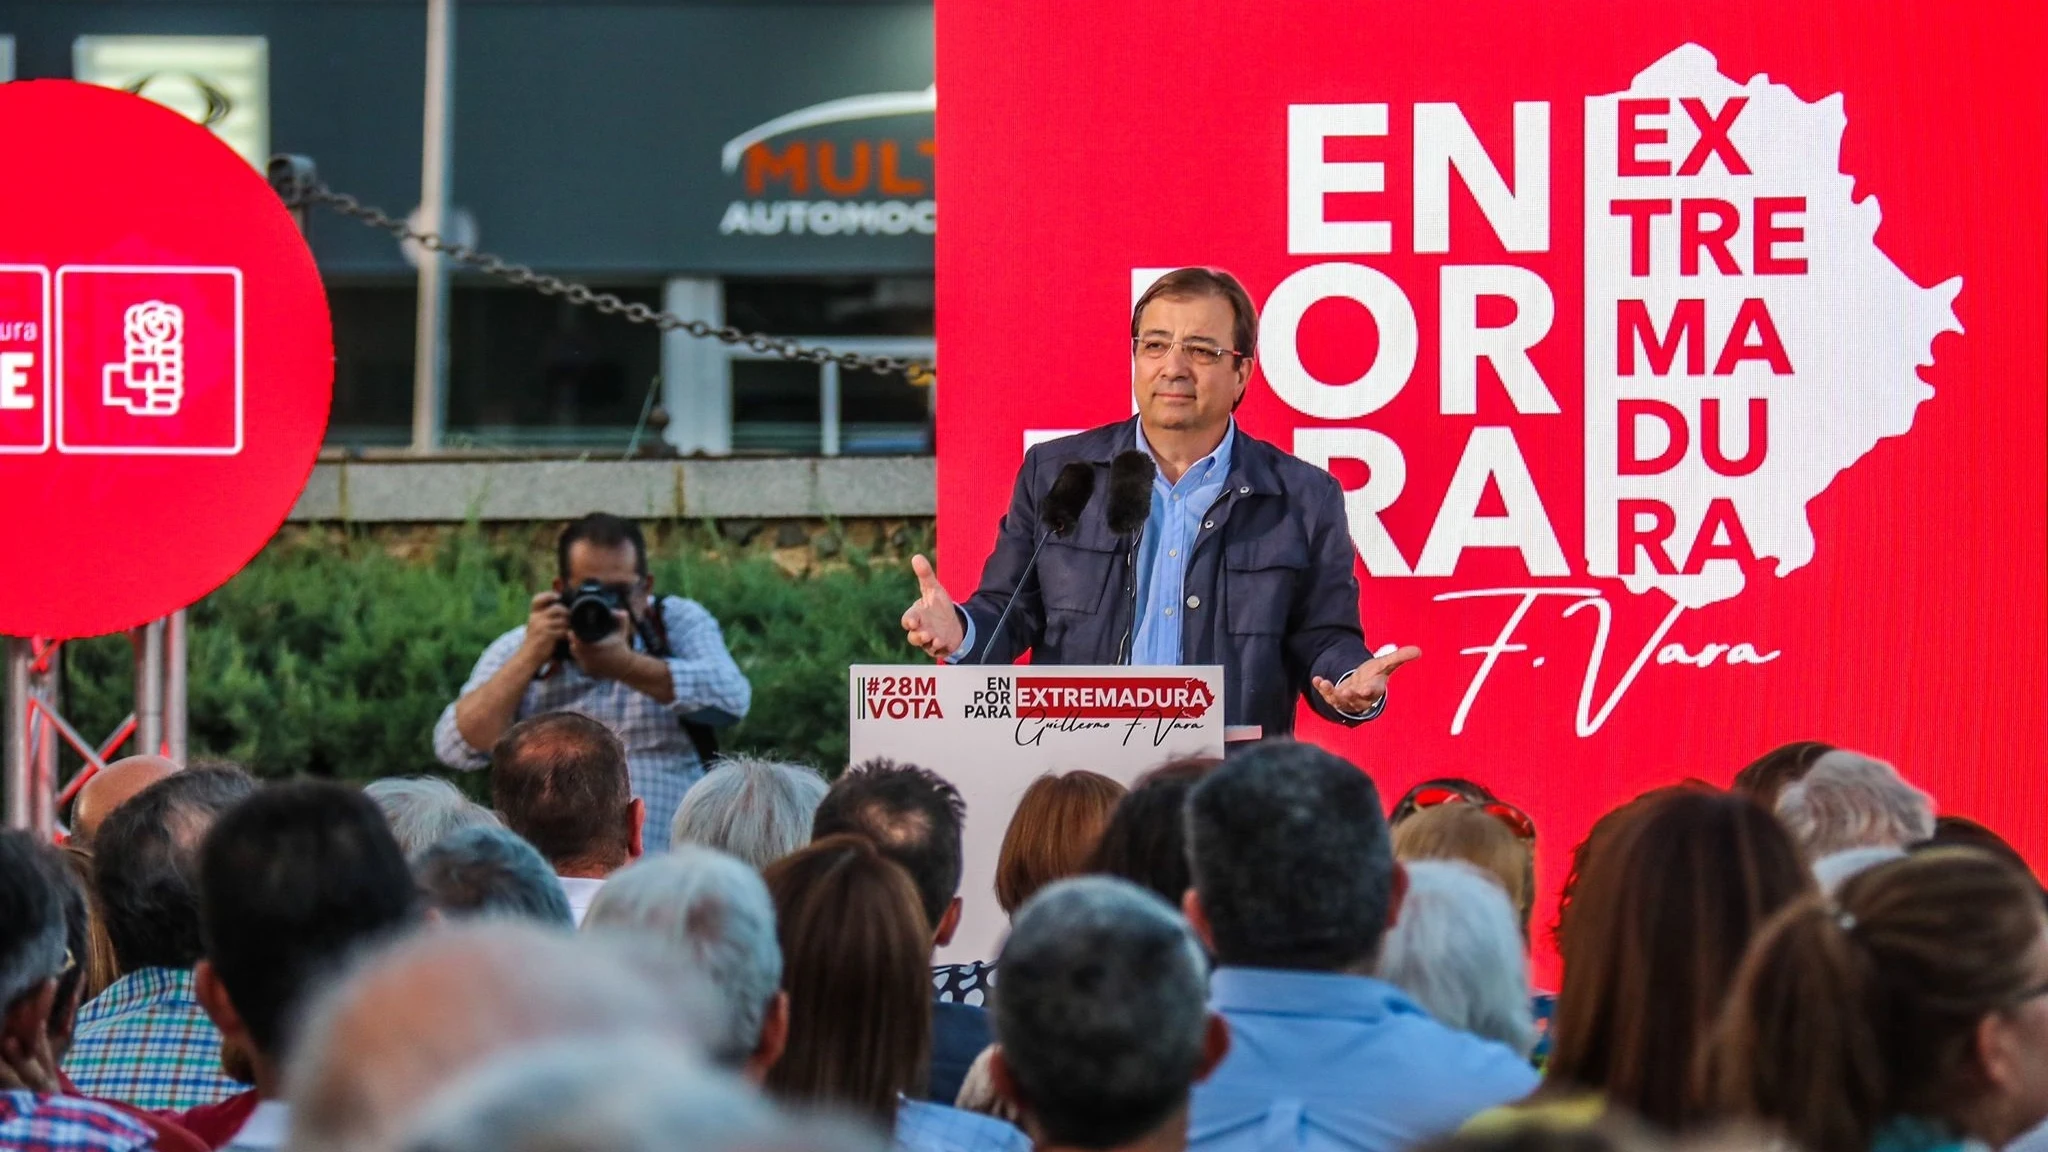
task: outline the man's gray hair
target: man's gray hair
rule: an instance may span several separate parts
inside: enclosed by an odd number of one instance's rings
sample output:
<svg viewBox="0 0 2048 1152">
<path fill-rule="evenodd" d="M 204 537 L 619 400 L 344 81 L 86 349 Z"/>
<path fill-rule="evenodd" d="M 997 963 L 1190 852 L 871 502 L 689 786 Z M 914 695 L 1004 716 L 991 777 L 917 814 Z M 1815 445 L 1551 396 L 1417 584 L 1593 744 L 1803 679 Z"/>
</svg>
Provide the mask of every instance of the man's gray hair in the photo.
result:
<svg viewBox="0 0 2048 1152">
<path fill-rule="evenodd" d="M 1857 847 L 1904 847 L 1932 838 L 1935 828 L 1935 806 L 1931 796 L 1904 780 L 1892 765 L 1856 752 L 1836 749 L 1821 756 L 1803 778 L 1788 785 L 1778 799 L 1776 812 L 1809 862 Z"/>
<path fill-rule="evenodd" d="M 660 1152 L 687 1147 L 698 1152 L 773 1147 L 782 1124 L 774 1107 L 749 1085 L 730 1073 L 712 1068 L 686 1050 L 650 1037 L 619 1041 L 575 1039 L 509 1052 L 474 1070 L 438 1095 L 399 1144 L 406 1152 L 551 1152 L 572 1147 L 580 1152 Z"/>
<path fill-rule="evenodd" d="M 1193 886 L 1199 897 L 1220 964 L 1316 971 L 1365 972 L 1376 958 L 1386 927 L 1392 895 L 1394 864 L 1385 813 L 1373 782 L 1356 765 L 1315 746 L 1289 740 L 1268 740 L 1231 759 L 1193 788 L 1187 805 L 1187 842 Z"/>
<path fill-rule="evenodd" d="M 689 1006 L 654 978 L 651 965 L 609 943 L 509 921 L 485 921 L 420 933 L 372 956 L 313 1005 L 285 1079 L 293 1132 L 287 1146 L 298 1152 L 388 1152 L 434 1094 L 474 1068 L 506 1052 L 577 1037 L 614 1045 L 642 1035 L 694 1046 Z"/>
<path fill-rule="evenodd" d="M 1409 885 L 1396 922 L 1385 941 L 1379 967 L 1380 977 L 1404 989 L 1441 1024 L 1507 1045 L 1519 1056 L 1527 1056 L 1535 1041 L 1523 938 L 1515 909 L 1496 879 L 1464 860 L 1421 860 L 1406 864 Z"/>
<path fill-rule="evenodd" d="M 459 829 L 420 852 L 412 862 L 413 875 L 427 905 L 453 918 L 492 917 L 520 918 L 571 931 L 575 923 L 560 881 L 541 854 L 517 834 L 495 823 Z"/>
<path fill-rule="evenodd" d="M 1185 1103 L 1203 1057 L 1207 1024 L 1205 959 L 1185 921 L 1157 895 L 1121 879 L 1091 875 L 1048 885 L 1020 908 L 997 963 L 991 1015 L 996 1042 L 1044 1143 L 1100 1149 L 1127 1143 L 1155 1129 Z"/>
<path fill-rule="evenodd" d="M 0 918 L 0 1000 L 0 1010 L 10 1006 L 46 981 L 60 974 L 65 959 L 67 934 L 63 886 L 73 883 L 67 868 L 55 856 L 55 850 L 23 830 L 0 831 Z"/>
<path fill-rule="evenodd" d="M 383 812 L 405 856 L 410 859 L 458 830 L 482 825 L 497 826 L 500 822 L 489 809 L 471 801 L 449 782 L 434 776 L 386 777 L 365 785 L 363 791 Z"/>
<path fill-rule="evenodd" d="M 760 874 L 735 857 L 698 844 L 679 844 L 664 856 L 646 858 L 610 876 L 591 904 L 583 924 L 585 933 L 626 933 L 655 941 L 680 974 L 704 985 L 692 1001 L 713 1007 L 718 1018 L 698 1021 L 698 1031 L 712 1060 L 730 1068 L 741 1067 L 758 1048 L 767 1011 L 780 986 L 783 967 L 773 901 Z"/>
<path fill-rule="evenodd" d="M 829 786 L 821 774 L 807 765 L 747 758 L 722 760 L 687 792 L 672 821 L 671 844 L 697 843 L 727 852 L 759 870 L 810 842 L 814 815 Z"/>
</svg>

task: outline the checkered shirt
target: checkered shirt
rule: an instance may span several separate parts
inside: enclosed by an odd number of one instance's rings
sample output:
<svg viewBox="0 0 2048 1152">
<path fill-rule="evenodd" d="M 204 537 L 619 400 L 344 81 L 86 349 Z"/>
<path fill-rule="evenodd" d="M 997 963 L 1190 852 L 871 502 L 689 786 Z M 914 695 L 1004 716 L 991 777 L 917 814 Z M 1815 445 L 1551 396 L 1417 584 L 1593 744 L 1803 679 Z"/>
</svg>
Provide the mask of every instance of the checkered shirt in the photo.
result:
<svg viewBox="0 0 2048 1152">
<path fill-rule="evenodd" d="M 1032 1146 L 1028 1137 L 1016 1127 L 994 1117 L 920 1100 L 902 1099 L 899 1104 L 893 1143 L 896 1152 L 1029 1152 Z"/>
<path fill-rule="evenodd" d="M 104 1104 L 68 1096 L 35 1094 L 25 1091 L 0 1091 L 0 1147 L 15 1152 L 126 1152 L 154 1148 L 154 1133 L 141 1123 Z"/>
<path fill-rule="evenodd" d="M 79 1011 L 73 1043 L 62 1067 L 79 1095 L 114 1100 L 145 1110 L 181 1111 L 221 1100 L 245 1089 L 220 1071 L 222 1037 L 195 999 L 191 971 L 145 967 L 121 977 Z"/>
<path fill-rule="evenodd" d="M 697 602 L 669 595 L 658 599 L 671 651 L 668 660 L 675 700 L 666 706 L 620 682 L 591 678 L 571 662 L 546 680 L 537 680 L 525 690 L 516 718 L 562 709 L 586 714 L 611 728 L 625 744 L 633 790 L 646 807 L 644 842 L 649 853 L 667 849 L 673 817 L 685 793 L 705 772 L 680 718 L 719 727 L 743 719 L 751 702 L 751 686 L 727 649 L 717 620 Z M 460 771 L 487 768 L 488 752 L 467 745 L 456 726 L 453 702 L 442 713 L 433 733 L 436 755 L 441 762 Z M 459 695 L 466 695 L 485 683 L 515 655 L 526 637 L 523 625 L 503 634 L 484 651 Z M 636 652 L 645 648 L 637 634 L 631 639 Z"/>
</svg>

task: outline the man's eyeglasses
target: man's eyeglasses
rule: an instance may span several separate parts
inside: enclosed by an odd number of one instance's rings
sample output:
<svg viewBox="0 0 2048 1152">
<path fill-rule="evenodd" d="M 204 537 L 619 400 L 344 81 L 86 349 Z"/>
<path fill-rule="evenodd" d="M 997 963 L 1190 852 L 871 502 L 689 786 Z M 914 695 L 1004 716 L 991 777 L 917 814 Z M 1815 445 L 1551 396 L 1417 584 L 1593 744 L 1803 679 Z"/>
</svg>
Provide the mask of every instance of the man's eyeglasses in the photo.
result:
<svg viewBox="0 0 2048 1152">
<path fill-rule="evenodd" d="M 1153 361 L 1163 360 L 1173 348 L 1180 347 L 1196 365 L 1213 366 L 1227 356 L 1243 360 L 1245 354 L 1232 349 L 1227 349 L 1204 343 L 1192 343 L 1185 341 L 1174 341 L 1156 337 L 1142 337 L 1133 341 L 1134 353 L 1138 358 Z"/>
<path fill-rule="evenodd" d="M 1534 840 L 1536 830 L 1532 820 L 1518 808 L 1499 801 L 1479 802 L 1452 787 L 1428 787 L 1417 790 L 1410 798 L 1414 809 L 1418 811 L 1450 803 L 1471 803 L 1504 824 L 1521 840 Z"/>
</svg>

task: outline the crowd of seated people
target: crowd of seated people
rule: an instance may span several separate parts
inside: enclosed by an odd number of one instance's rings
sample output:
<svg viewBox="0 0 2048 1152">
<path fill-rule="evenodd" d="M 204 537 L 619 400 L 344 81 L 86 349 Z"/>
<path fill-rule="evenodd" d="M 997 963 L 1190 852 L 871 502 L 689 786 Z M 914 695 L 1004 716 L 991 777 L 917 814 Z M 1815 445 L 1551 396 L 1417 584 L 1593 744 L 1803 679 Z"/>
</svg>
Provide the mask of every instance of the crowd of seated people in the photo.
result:
<svg viewBox="0 0 2048 1152">
<path fill-rule="evenodd" d="M 1663 1152 L 1680 1149 L 1931 1152 L 2048 1146 L 2048 900 L 2024 858 L 1985 824 L 1947 813 L 1884 761 L 1812 741 L 1781 746 L 1716 783 L 1678 781 L 1616 804 L 1575 844 L 1543 843 L 1569 874 L 1554 906 L 1538 899 L 1536 822 L 1482 779 L 1433 778 L 1390 800 L 1358 765 L 1305 742 L 1263 741 L 1222 760 L 1173 760 L 1126 784 L 1084 769 L 1046 775 L 1026 789 L 1002 839 L 992 892 L 962 892 L 964 802 L 945 765 L 870 761 L 827 775 L 800 763 L 723 760 L 685 797 L 654 852 L 617 737 L 585 716 L 552 712 L 518 722 L 493 748 L 487 804 L 438 779 L 261 782 L 235 766 L 138 757 L 109 766 L 79 791 L 64 846 L 0 832 L 0 1148 L 50 1151 L 605 1152 Z M 1010 921 L 996 956 L 942 965 L 965 899 L 994 899 Z M 1552 945 L 1559 979 L 1531 986 Z"/>
</svg>

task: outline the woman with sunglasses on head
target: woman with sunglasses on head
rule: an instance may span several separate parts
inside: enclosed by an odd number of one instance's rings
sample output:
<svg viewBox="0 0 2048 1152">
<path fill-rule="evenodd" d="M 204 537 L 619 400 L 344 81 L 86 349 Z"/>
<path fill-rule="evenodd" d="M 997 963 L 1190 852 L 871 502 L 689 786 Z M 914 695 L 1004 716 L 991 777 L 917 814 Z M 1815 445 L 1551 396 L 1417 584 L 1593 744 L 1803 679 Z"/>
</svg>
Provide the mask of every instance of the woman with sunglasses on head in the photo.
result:
<svg viewBox="0 0 2048 1152">
<path fill-rule="evenodd" d="M 1811 895 L 1786 910 L 1763 931 L 1748 953 L 1707 1052 L 1707 1078 L 1716 1105 L 1729 1116 L 1763 1121 L 1809 1152 L 1928 1152 L 1976 1146 L 1998 1149 L 2048 1118 L 2048 924 L 2040 890 L 2027 875 L 1995 857 L 1971 849 L 1933 849 L 1872 868 L 1846 881 L 1831 900 Z"/>
<path fill-rule="evenodd" d="M 1785 831 L 1772 816 L 1746 797 L 1680 786 L 1656 791 L 1603 818 L 1580 863 L 1578 881 L 1558 935 L 1563 973 L 1544 1084 L 1528 1101 L 1475 1118 L 1474 1130 L 1503 1130 L 1526 1124 L 1594 1123 L 1609 1111 L 1632 1115 L 1670 1133 L 1689 1131 L 1711 1118 L 1694 1057 L 1726 998 L 1747 943 L 1771 914 L 1812 891 L 1812 879 Z"/>
</svg>

